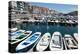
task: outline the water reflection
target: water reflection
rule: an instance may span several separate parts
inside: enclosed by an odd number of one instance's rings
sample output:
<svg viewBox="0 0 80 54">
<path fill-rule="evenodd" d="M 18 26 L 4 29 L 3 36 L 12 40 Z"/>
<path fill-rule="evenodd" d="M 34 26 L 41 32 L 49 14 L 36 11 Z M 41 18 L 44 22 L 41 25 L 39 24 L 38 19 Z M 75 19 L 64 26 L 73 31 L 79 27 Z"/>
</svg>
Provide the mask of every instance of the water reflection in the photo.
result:
<svg viewBox="0 0 80 54">
<path fill-rule="evenodd" d="M 34 32 L 38 32 L 36 31 L 42 32 L 42 34 L 48 32 L 52 33 L 51 34 L 56 31 L 58 31 L 62 33 L 62 35 L 67 34 L 71 34 L 71 35 L 76 32 L 78 32 L 78 26 L 77 25 L 73 26 L 74 25 L 61 24 L 54 24 L 56 23 L 52 24 L 50 24 L 45 22 L 43 23 L 22 23 L 20 26 L 20 28 L 26 30 L 30 30 Z"/>
</svg>

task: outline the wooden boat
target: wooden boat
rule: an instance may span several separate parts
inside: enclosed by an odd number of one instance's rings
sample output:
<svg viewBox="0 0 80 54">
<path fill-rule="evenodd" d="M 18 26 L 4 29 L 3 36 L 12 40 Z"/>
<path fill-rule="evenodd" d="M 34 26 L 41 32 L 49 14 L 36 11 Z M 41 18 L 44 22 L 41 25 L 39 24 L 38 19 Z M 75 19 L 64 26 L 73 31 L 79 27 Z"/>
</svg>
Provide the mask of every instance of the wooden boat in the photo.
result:
<svg viewBox="0 0 80 54">
<path fill-rule="evenodd" d="M 9 43 L 11 44 L 15 44 L 23 40 L 31 35 L 32 31 L 30 31 L 20 32 L 23 30 L 20 30 L 12 34 L 12 36 L 9 36 Z"/>
<path fill-rule="evenodd" d="M 51 38 L 51 37 L 50 33 L 45 33 L 42 37 L 39 42 L 36 46 L 36 50 L 39 51 L 43 51 L 47 49 L 49 45 Z"/>
<path fill-rule="evenodd" d="M 73 35 L 76 40 L 77 44 L 78 42 L 78 33 L 74 33 Z"/>
<path fill-rule="evenodd" d="M 50 49 L 51 51 L 56 50 L 63 50 L 63 47 L 62 36 L 60 32 L 54 32 L 52 36 L 52 38 L 50 44 Z"/>
<path fill-rule="evenodd" d="M 18 30 L 14 32 L 9 32 L 9 36 L 17 36 L 27 31 L 24 30 Z"/>
<path fill-rule="evenodd" d="M 75 41 L 71 35 L 67 34 L 65 34 L 64 38 L 65 44 L 68 50 L 69 49 L 77 49 L 78 47 L 77 43 Z"/>
<path fill-rule="evenodd" d="M 30 50 L 35 44 L 36 46 L 36 44 L 39 39 L 41 35 L 41 32 L 37 32 L 33 34 L 29 37 L 20 43 L 16 48 L 16 52 L 26 52 Z"/>
</svg>

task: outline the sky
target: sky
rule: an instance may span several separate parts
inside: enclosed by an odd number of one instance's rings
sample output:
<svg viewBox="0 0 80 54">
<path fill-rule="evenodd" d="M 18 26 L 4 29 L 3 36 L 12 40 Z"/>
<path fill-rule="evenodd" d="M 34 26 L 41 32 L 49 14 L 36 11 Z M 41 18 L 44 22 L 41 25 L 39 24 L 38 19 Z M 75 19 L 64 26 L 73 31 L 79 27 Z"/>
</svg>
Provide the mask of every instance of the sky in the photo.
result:
<svg viewBox="0 0 80 54">
<path fill-rule="evenodd" d="M 78 10 L 78 6 L 77 5 L 65 4 L 61 4 L 49 3 L 41 3 L 31 2 L 33 6 L 34 5 L 42 7 L 47 7 L 47 8 L 55 10 L 62 13 L 67 13 Z"/>
</svg>

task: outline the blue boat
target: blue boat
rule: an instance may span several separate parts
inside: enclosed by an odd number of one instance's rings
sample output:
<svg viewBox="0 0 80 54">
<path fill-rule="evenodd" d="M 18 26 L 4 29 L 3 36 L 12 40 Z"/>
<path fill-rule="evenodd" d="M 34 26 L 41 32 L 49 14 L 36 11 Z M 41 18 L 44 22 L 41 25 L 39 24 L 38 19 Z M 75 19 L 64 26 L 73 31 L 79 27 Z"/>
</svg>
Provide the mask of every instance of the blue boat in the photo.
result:
<svg viewBox="0 0 80 54">
<path fill-rule="evenodd" d="M 20 30 L 15 32 L 10 36 L 9 37 L 9 43 L 11 44 L 15 44 L 27 38 L 31 35 L 32 31 L 28 31 L 22 32 L 23 30 L 22 31 Z"/>
<path fill-rule="evenodd" d="M 41 35 L 41 32 L 37 32 L 33 34 L 29 37 L 20 43 L 16 48 L 16 52 L 26 52 L 30 50 L 33 46 L 37 44 L 37 42 L 39 39 Z"/>
<path fill-rule="evenodd" d="M 10 31 L 9 36 L 17 36 L 25 32 L 25 30 L 17 30 L 19 31 L 11 32 Z"/>
</svg>

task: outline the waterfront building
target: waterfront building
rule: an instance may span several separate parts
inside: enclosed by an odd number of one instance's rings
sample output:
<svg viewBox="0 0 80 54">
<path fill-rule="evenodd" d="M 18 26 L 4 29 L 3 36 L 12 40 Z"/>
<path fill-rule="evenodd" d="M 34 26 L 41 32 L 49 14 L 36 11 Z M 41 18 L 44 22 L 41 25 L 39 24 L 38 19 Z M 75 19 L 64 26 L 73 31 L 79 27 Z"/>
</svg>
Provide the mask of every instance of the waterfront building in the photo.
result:
<svg viewBox="0 0 80 54">
<path fill-rule="evenodd" d="M 58 10 L 50 9 L 45 7 L 35 6 L 37 5 L 32 5 L 32 4 L 28 2 L 18 1 L 10 1 L 9 4 L 9 19 L 11 20 L 15 20 L 20 19 L 24 21 L 28 21 L 29 19 L 29 21 L 34 20 L 34 21 L 38 20 L 47 21 L 45 20 L 52 21 L 56 21 L 57 20 L 62 22 L 63 21 L 70 20 L 78 22 L 78 17 L 76 16 L 68 15 L 70 14 L 64 15 L 64 14 L 57 11 Z"/>
</svg>

